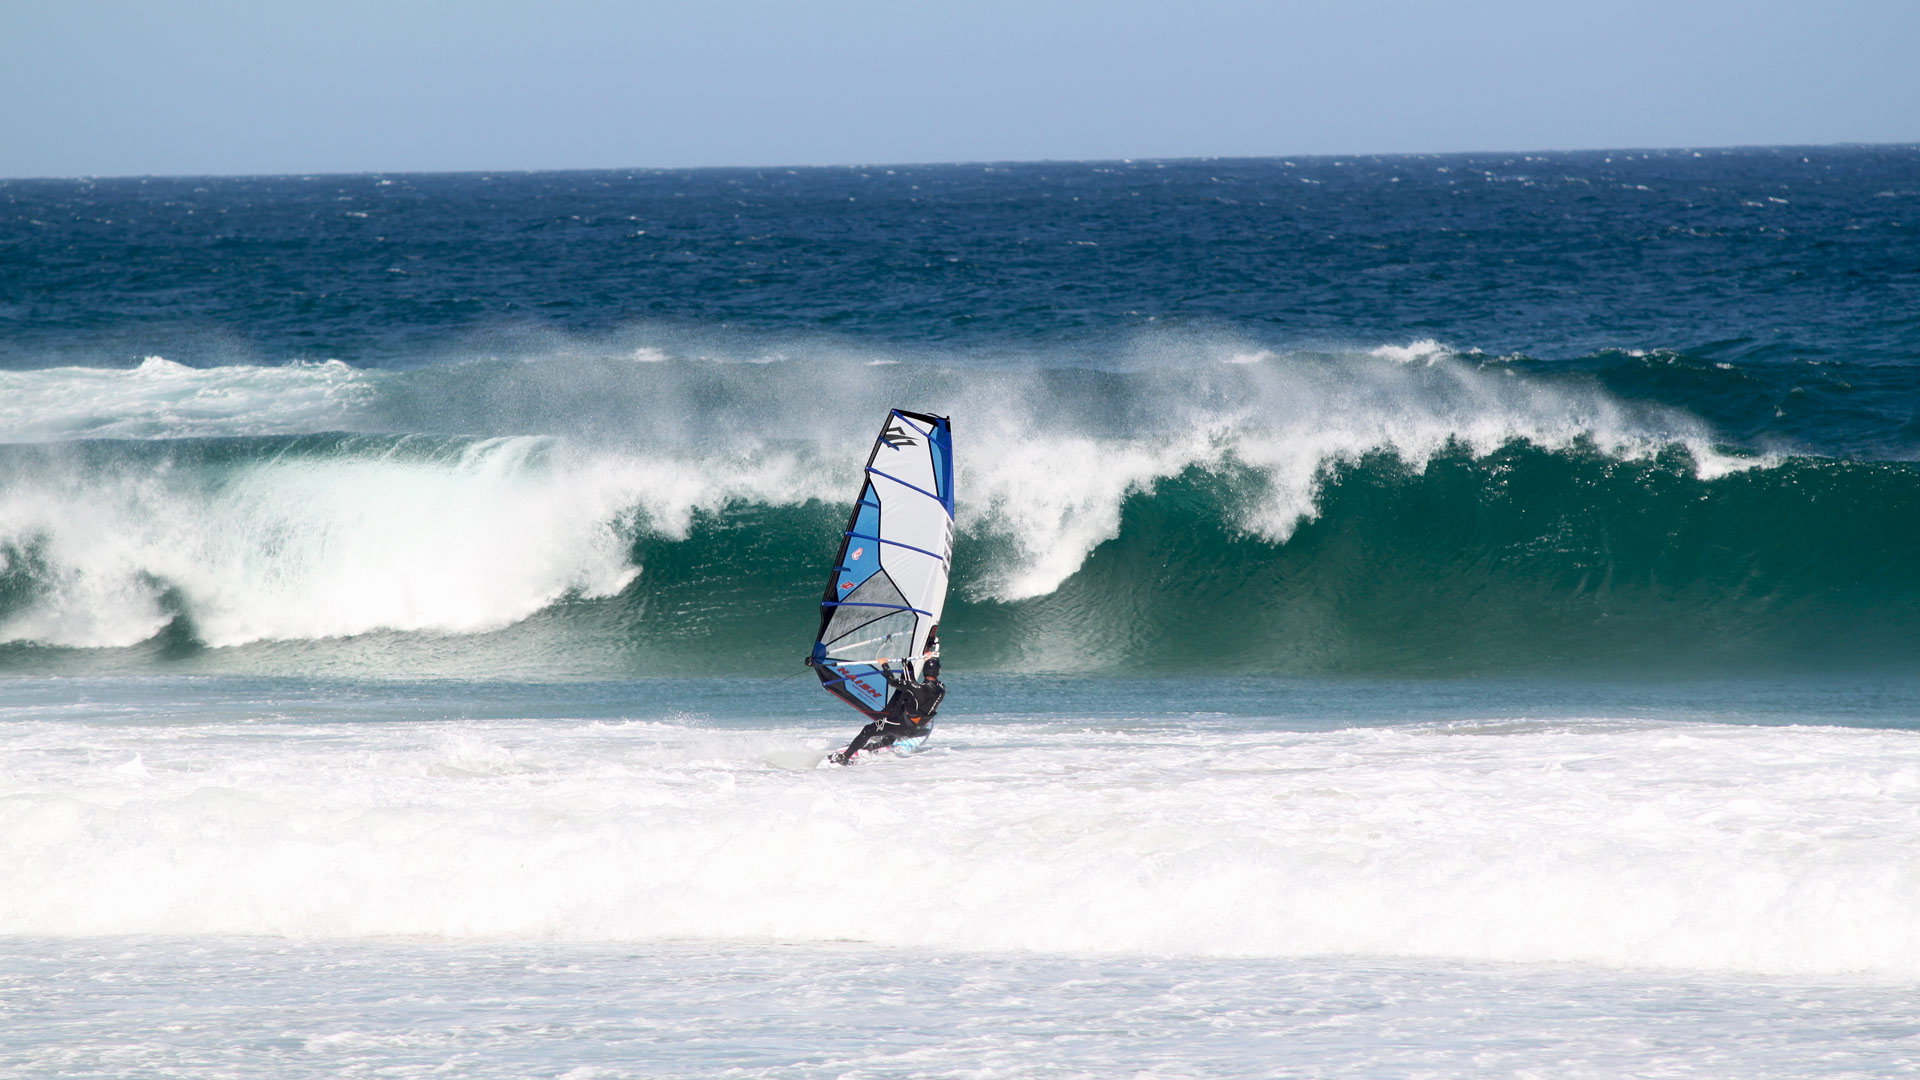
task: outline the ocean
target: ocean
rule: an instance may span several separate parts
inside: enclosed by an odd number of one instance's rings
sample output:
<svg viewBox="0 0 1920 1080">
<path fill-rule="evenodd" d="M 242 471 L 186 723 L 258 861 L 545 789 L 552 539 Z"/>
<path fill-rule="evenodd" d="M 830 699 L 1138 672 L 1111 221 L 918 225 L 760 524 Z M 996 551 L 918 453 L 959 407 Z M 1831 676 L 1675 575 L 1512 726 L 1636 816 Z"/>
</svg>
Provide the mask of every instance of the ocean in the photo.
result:
<svg viewBox="0 0 1920 1080">
<path fill-rule="evenodd" d="M 1872 1077 L 1920 1068 L 1920 146 L 491 174 L 0 180 L 0 1074 L 28 1076 L 1457 1077 Z M 815 767 L 860 725 L 801 665 L 866 450 L 890 407 L 952 416 L 958 478 L 953 590 L 941 628 L 948 698 L 925 751 L 839 769 Z"/>
</svg>

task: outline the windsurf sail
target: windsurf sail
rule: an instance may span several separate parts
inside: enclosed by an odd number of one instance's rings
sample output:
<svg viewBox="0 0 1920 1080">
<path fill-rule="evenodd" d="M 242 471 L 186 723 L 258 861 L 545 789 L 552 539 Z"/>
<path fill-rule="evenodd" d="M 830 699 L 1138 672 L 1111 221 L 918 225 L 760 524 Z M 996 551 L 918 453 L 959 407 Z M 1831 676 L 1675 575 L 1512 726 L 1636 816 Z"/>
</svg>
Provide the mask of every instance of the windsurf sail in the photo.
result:
<svg viewBox="0 0 1920 1080">
<path fill-rule="evenodd" d="M 954 500 L 949 418 L 892 409 L 867 459 L 863 480 L 822 600 L 821 626 L 809 660 L 825 688 L 870 718 L 880 717 L 891 692 L 879 667 L 884 662 L 918 680 L 925 660 L 937 655 L 936 627 L 941 617 L 947 592 L 952 549 Z"/>
</svg>

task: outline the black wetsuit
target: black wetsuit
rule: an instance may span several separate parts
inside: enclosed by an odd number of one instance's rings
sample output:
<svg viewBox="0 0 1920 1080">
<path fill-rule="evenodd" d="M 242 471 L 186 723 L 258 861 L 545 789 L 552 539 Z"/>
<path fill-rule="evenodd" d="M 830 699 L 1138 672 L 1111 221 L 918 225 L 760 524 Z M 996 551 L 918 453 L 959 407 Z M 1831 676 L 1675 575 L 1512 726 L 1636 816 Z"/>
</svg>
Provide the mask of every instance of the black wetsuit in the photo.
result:
<svg viewBox="0 0 1920 1080">
<path fill-rule="evenodd" d="M 944 696 L 944 687 L 938 677 L 937 660 L 928 665 L 927 679 L 917 682 L 902 677 L 885 666 L 880 670 L 894 691 L 882 716 L 864 727 L 844 750 L 832 755 L 833 760 L 843 764 L 859 751 L 881 749 L 899 740 L 925 735 Z"/>
</svg>

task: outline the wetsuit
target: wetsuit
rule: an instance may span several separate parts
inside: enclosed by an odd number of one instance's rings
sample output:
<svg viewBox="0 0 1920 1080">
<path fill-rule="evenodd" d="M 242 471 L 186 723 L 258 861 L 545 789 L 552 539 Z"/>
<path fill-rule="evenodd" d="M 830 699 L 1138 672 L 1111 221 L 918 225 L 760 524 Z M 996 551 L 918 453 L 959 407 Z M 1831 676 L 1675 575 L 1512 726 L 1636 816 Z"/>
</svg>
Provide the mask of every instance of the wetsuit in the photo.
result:
<svg viewBox="0 0 1920 1080">
<path fill-rule="evenodd" d="M 881 749 L 901 739 L 915 738 L 925 734 L 944 696 L 944 687 L 938 677 L 938 659 L 932 659 L 926 664 L 926 679 L 917 682 L 904 678 L 883 665 L 881 672 L 894 691 L 881 717 L 865 726 L 844 750 L 830 756 L 835 763 L 844 764 L 860 751 Z"/>
</svg>

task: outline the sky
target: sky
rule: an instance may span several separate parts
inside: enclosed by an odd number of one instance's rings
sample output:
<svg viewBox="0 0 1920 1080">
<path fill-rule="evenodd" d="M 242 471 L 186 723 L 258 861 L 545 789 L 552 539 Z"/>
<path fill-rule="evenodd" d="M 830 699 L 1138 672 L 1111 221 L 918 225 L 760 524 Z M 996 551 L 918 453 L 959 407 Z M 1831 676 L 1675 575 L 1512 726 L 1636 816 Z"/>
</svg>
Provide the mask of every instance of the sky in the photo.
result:
<svg viewBox="0 0 1920 1080">
<path fill-rule="evenodd" d="M 246 0 L 0 0 L 0 177 L 506 170 L 1390 153 L 1920 141 L 1920 2 L 1897 0 L 1626 2 L 1342 0 L 1338 2 L 1002 0 L 700 0 L 674 4 L 611 0 Z"/>
</svg>

